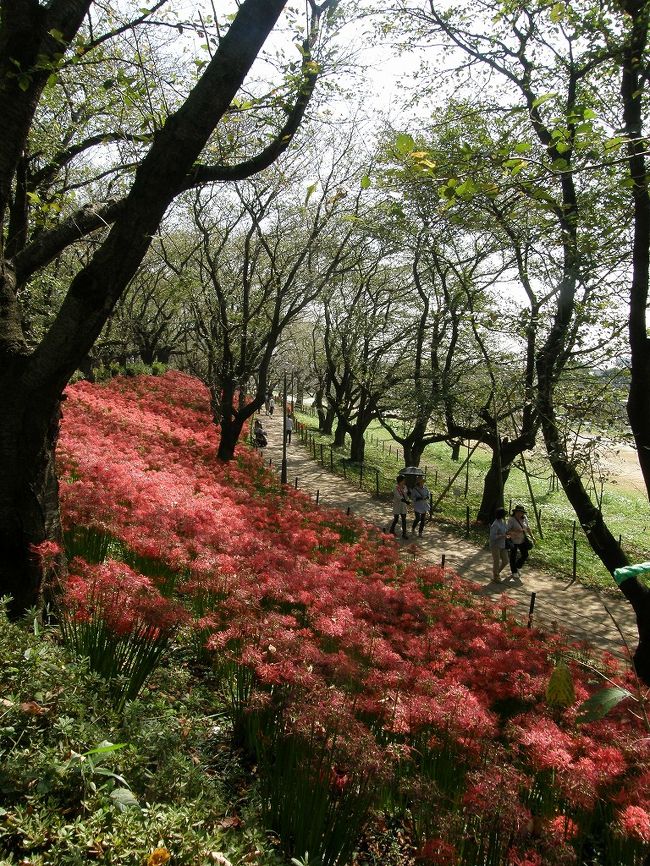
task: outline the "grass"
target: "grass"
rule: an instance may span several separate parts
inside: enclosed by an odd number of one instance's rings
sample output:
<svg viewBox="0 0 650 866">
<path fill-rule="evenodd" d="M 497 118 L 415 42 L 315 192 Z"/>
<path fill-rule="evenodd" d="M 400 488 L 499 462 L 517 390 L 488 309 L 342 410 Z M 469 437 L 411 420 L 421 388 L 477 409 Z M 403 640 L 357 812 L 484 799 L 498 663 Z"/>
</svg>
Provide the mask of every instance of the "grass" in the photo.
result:
<svg viewBox="0 0 650 866">
<path fill-rule="evenodd" d="M 511 509 L 516 502 L 527 505 L 531 527 L 537 541 L 533 554 L 536 565 L 561 578 L 572 578 L 575 537 L 575 571 L 578 580 L 587 587 L 614 590 L 613 580 L 589 545 L 575 519 L 574 513 L 563 491 L 554 480 L 550 466 L 542 454 L 526 454 L 524 459 L 541 526 L 541 534 L 535 523 L 529 488 L 521 460 L 513 465 L 505 490 L 505 507 Z M 421 462 L 434 503 L 442 496 L 435 509 L 434 520 L 480 545 L 487 543 L 487 527 L 475 523 L 474 518 L 480 505 L 483 482 L 490 460 L 488 452 L 477 448 L 467 466 L 460 469 L 468 453 L 463 447 L 459 463 L 452 461 L 450 448 L 442 442 L 426 447 Z M 317 417 L 297 411 L 296 416 L 303 426 L 299 434 L 316 459 L 353 483 L 389 502 L 397 472 L 404 467 L 401 449 L 378 422 L 373 422 L 367 432 L 363 467 L 350 461 L 347 448 L 332 448 L 332 437 L 319 433 Z M 650 504 L 646 496 L 610 481 L 603 488 L 603 514 L 611 532 L 618 538 L 631 563 L 650 560 L 648 533 L 650 525 Z M 459 469 L 460 473 L 449 487 L 450 482 Z"/>
</svg>

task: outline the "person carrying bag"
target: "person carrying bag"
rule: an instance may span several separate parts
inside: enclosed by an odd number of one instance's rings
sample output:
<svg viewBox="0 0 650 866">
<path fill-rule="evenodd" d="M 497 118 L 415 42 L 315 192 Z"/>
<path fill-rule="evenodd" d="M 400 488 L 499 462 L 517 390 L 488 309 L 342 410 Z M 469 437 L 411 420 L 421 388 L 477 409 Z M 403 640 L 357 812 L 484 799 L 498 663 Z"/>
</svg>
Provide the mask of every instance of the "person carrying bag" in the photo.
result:
<svg viewBox="0 0 650 866">
<path fill-rule="evenodd" d="M 525 508 L 521 505 L 516 505 L 508 520 L 506 529 L 507 535 L 511 542 L 509 557 L 511 573 L 513 577 L 519 577 L 521 568 L 528 558 L 528 554 L 535 542 L 527 520 Z"/>
</svg>

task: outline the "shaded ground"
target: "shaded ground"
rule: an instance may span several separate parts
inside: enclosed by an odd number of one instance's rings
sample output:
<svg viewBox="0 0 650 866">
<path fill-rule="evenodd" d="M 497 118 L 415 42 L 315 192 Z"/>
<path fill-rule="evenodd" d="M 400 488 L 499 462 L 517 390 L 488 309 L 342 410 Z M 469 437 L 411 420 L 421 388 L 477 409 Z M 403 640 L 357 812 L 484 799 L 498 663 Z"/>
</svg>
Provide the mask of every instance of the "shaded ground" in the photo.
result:
<svg viewBox="0 0 650 866">
<path fill-rule="evenodd" d="M 531 597 L 534 592 L 533 624 L 564 631 L 572 637 L 622 656 L 627 656 L 625 640 L 633 652 L 637 642 L 636 622 L 632 609 L 621 595 L 606 596 L 575 583 L 570 586 L 564 577 L 560 578 L 538 571 L 534 566 L 534 548 L 520 580 L 508 579 L 502 584 L 491 583 L 491 559 L 489 549 L 478 547 L 467 540 L 428 522 L 422 538 L 397 541 L 406 556 L 412 556 L 439 565 L 443 562 L 462 577 L 480 584 L 479 593 L 494 599 L 495 606 L 500 606 L 501 596 L 505 593 L 516 603 L 515 614 L 524 622 L 528 621 Z M 287 480 L 289 484 L 309 493 L 322 504 L 351 512 L 367 520 L 381 530 L 385 530 L 393 519 L 391 502 L 381 502 L 366 491 L 358 490 L 314 461 L 294 432 L 293 442 L 287 446 Z M 265 416 L 263 412 L 261 418 L 269 443 L 264 452 L 266 460 L 280 472 L 282 456 L 282 415 Z"/>
</svg>

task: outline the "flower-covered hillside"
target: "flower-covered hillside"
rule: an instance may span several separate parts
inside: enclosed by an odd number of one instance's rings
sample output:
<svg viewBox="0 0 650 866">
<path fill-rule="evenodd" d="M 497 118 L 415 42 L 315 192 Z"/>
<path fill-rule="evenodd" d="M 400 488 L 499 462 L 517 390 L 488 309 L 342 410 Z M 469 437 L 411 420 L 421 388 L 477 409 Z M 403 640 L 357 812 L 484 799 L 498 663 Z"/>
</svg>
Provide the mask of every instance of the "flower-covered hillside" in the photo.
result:
<svg viewBox="0 0 650 866">
<path fill-rule="evenodd" d="M 59 452 L 63 517 L 71 553 L 94 550 L 91 564 L 73 560 L 66 604 L 71 627 L 109 606 L 136 607 L 128 592 L 158 598 L 165 625 L 156 630 L 156 603 L 141 606 L 149 620 L 143 636 L 177 633 L 218 669 L 222 693 L 230 702 L 235 734 L 256 760 L 266 817 L 288 854 L 320 859 L 324 866 L 349 862 L 369 816 L 381 810 L 399 815 L 416 841 L 422 862 L 448 864 L 642 863 L 650 837 L 650 751 L 642 704 L 629 697 L 603 718 L 582 722 L 578 708 L 608 677 L 635 694 L 635 686 L 610 658 L 603 658 L 599 675 L 573 661 L 577 654 L 557 637 L 527 630 L 471 592 L 471 586 L 449 572 L 402 561 L 394 543 L 366 523 L 316 505 L 305 495 L 280 485 L 254 452 L 241 444 L 236 461 L 225 465 L 215 459 L 218 432 L 211 423 L 207 390 L 187 375 L 170 373 L 158 378 L 116 379 L 103 386 L 78 383 L 68 389 Z"/>
</svg>

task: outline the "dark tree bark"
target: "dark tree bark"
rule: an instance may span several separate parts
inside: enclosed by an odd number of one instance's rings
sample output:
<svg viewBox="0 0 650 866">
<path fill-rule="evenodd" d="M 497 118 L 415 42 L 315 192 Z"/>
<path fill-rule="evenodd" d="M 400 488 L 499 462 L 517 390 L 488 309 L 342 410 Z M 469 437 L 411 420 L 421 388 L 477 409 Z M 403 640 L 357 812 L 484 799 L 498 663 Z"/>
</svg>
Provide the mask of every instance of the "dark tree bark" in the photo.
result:
<svg viewBox="0 0 650 866">
<path fill-rule="evenodd" d="M 344 421 L 343 422 L 339 416 L 337 424 L 334 435 L 333 443 L 333 447 L 338 448 L 343 448 L 345 445 L 345 439 L 347 430 Z"/>
<path fill-rule="evenodd" d="M 622 57 L 621 91 L 625 131 L 628 137 L 628 162 L 630 176 L 633 182 L 632 191 L 634 212 L 632 262 L 632 282 L 630 290 L 629 335 L 631 358 L 630 370 L 631 374 L 627 411 L 647 492 L 650 497 L 650 342 L 647 324 L 647 309 L 650 278 L 650 200 L 646 165 L 647 139 L 643 131 L 643 103 L 647 89 L 647 68 L 638 60 L 647 54 L 649 8 L 645 3 L 628 0 L 621 4 L 631 19 L 630 35 Z"/>
</svg>

